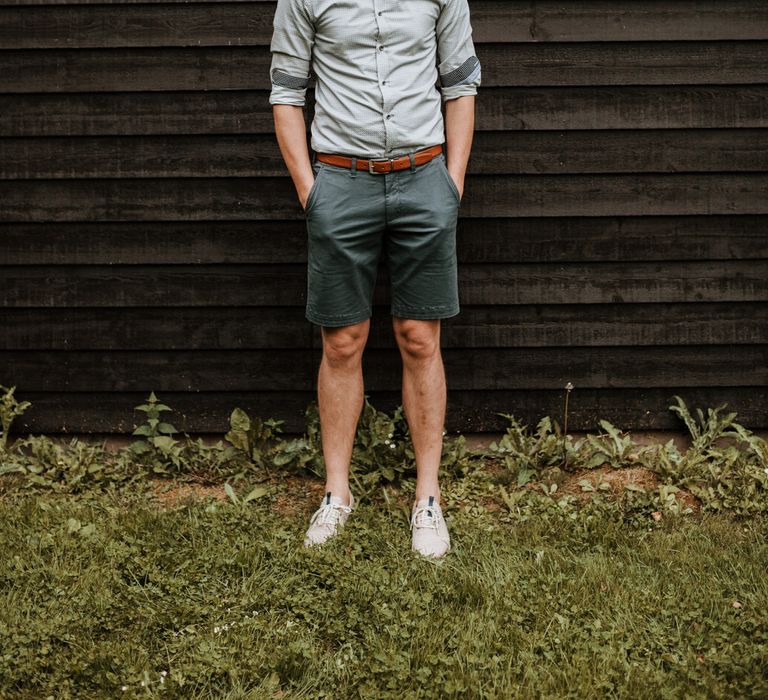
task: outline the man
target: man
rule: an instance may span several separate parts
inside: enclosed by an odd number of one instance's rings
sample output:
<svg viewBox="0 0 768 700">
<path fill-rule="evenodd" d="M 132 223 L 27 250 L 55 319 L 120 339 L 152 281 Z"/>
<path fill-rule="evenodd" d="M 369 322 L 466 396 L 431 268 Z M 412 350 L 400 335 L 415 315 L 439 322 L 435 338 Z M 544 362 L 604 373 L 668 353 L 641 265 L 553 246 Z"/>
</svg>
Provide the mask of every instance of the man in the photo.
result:
<svg viewBox="0 0 768 700">
<path fill-rule="evenodd" d="M 457 219 L 474 129 L 474 102 L 481 79 L 480 62 L 475 54 L 467 0 L 278 0 L 273 25 L 270 98 L 280 150 L 294 183 L 308 230 L 308 258 L 306 319 L 321 326 L 323 349 L 318 378 L 318 405 L 327 477 L 323 502 L 311 518 L 304 545 L 324 543 L 344 525 L 355 504 L 348 478 L 356 427 L 364 401 L 362 356 L 368 335 L 377 267 L 380 256 L 385 255 L 391 282 L 393 327 L 403 364 L 402 390 L 404 411 L 414 445 L 417 472 L 416 493 L 411 513 L 412 549 L 425 556 L 442 557 L 451 545 L 441 508 L 438 479 L 446 401 L 446 382 L 440 350 L 440 320 L 459 313 L 455 240 Z M 311 66 L 316 76 L 315 115 L 311 128 L 312 161 L 308 154 L 303 110 Z"/>
</svg>

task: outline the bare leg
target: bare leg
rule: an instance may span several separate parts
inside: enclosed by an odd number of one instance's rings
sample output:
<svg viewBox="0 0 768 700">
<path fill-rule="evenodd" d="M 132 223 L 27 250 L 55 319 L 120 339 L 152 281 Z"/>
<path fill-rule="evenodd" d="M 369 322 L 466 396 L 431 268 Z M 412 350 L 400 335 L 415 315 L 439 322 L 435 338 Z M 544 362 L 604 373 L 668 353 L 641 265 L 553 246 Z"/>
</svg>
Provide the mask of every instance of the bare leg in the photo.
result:
<svg viewBox="0 0 768 700">
<path fill-rule="evenodd" d="M 403 407 L 413 441 L 417 470 L 416 501 L 434 494 L 436 502 L 440 505 L 440 490 L 438 482 L 438 472 L 441 458 L 446 404 L 446 382 L 440 347 L 440 320 L 418 320 L 393 317 L 393 326 L 403 362 L 403 377 L 402 381 Z"/>
<path fill-rule="evenodd" d="M 318 404 L 323 452 L 327 473 L 325 489 L 342 498 L 343 503 L 349 504 L 349 468 L 357 425 L 364 401 L 364 393 L 362 369 L 362 356 L 368 335 L 370 318 L 362 322 L 337 328 L 321 327 L 323 342 L 323 352 L 318 375 Z"/>
</svg>

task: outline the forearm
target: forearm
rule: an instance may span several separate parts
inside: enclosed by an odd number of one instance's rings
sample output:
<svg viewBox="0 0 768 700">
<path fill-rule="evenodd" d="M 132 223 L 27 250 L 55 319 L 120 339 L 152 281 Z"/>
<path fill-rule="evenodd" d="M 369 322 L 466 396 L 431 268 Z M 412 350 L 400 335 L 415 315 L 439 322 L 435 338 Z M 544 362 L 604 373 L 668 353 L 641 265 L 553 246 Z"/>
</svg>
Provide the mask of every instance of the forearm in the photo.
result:
<svg viewBox="0 0 768 700">
<path fill-rule="evenodd" d="M 306 128 L 302 106 L 287 104 L 273 104 L 273 113 L 276 136 L 281 153 L 297 191 L 302 207 L 306 196 L 314 182 L 314 174 L 312 170 L 306 138 Z"/>
<path fill-rule="evenodd" d="M 473 141 L 475 113 L 475 95 L 465 95 L 445 102 L 446 160 L 447 167 L 456 182 L 460 192 L 463 192 L 464 179 Z"/>
</svg>

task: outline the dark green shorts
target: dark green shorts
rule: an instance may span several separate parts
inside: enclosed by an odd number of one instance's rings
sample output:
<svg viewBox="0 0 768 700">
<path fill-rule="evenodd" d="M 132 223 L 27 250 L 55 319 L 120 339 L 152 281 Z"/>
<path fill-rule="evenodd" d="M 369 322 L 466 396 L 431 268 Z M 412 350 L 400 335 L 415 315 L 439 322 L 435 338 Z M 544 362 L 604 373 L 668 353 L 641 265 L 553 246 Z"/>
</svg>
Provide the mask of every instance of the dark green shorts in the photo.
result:
<svg viewBox="0 0 768 700">
<path fill-rule="evenodd" d="M 359 322 L 370 317 L 379 260 L 383 255 L 391 283 L 391 312 L 394 316 L 416 319 L 436 319 L 450 317 L 459 313 L 456 246 L 456 228 L 460 200 L 458 190 L 446 167 L 445 156 L 441 153 L 424 164 L 386 173 L 374 173 L 312 160 L 315 180 L 307 199 L 305 213 L 308 237 L 308 257 L 306 319 L 321 326 L 341 326 Z"/>
</svg>

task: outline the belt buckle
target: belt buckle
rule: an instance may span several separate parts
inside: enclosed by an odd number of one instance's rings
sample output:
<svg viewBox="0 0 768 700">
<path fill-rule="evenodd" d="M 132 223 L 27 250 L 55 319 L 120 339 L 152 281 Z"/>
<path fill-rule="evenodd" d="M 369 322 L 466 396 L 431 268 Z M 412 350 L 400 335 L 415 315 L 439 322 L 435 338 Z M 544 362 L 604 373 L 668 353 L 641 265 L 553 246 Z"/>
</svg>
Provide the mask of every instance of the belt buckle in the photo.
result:
<svg viewBox="0 0 768 700">
<path fill-rule="evenodd" d="M 386 174 L 386 172 L 390 172 L 394 169 L 393 165 L 390 171 L 377 172 L 373 170 L 373 162 L 393 162 L 394 158 L 387 158 L 385 159 L 368 159 L 368 169 L 369 173 L 374 174 Z"/>
</svg>

